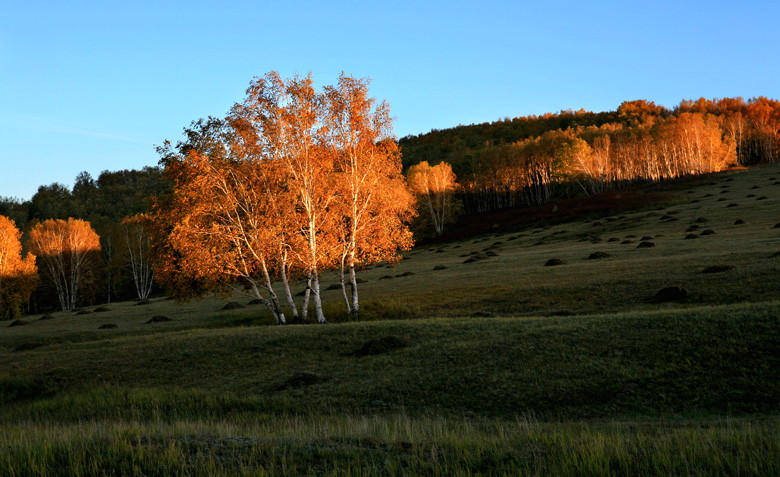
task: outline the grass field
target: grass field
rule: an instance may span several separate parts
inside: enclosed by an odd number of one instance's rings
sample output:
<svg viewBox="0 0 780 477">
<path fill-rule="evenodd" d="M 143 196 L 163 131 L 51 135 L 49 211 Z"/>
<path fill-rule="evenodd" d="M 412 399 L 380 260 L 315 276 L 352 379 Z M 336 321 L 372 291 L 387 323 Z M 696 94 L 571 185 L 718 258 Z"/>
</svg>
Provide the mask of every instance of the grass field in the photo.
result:
<svg viewBox="0 0 780 477">
<path fill-rule="evenodd" d="M 780 166 L 765 166 L 656 186 L 671 192 L 672 201 L 614 215 L 537 223 L 509 233 L 491 234 L 414 249 L 398 264 L 377 266 L 361 272 L 362 320 L 348 323 L 336 289 L 324 293 L 330 325 L 276 327 L 260 305 L 221 311 L 227 299 L 216 297 L 181 304 L 160 297 L 145 305 L 127 302 L 69 313 L 25 317 L 26 326 L 0 327 L 0 446 L 0 473 L 10 475 L 171 475 L 175 474 L 454 475 L 780 475 Z M 656 299 L 657 290 L 672 285 L 684 288 L 688 295 L 668 301 Z M 165 316 L 171 320 L 148 323 L 153 316 Z M 551 258 L 565 263 L 546 267 Z"/>
</svg>

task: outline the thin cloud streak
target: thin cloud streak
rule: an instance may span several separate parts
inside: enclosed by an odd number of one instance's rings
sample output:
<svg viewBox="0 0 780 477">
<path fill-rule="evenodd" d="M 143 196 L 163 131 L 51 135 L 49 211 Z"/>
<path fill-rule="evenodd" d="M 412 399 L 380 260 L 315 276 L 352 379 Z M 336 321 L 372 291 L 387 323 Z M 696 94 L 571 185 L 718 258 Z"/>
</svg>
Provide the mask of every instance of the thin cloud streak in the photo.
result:
<svg viewBox="0 0 780 477">
<path fill-rule="evenodd" d="M 16 116 L 17 121 L 2 121 L 9 125 L 14 125 L 33 130 L 66 134 L 101 138 L 117 140 L 142 144 L 152 144 L 152 142 L 144 141 L 138 139 L 117 135 L 98 132 L 75 128 L 66 126 L 54 125 L 47 125 L 46 123 L 52 123 L 52 121 L 42 118 L 27 116 Z"/>
</svg>

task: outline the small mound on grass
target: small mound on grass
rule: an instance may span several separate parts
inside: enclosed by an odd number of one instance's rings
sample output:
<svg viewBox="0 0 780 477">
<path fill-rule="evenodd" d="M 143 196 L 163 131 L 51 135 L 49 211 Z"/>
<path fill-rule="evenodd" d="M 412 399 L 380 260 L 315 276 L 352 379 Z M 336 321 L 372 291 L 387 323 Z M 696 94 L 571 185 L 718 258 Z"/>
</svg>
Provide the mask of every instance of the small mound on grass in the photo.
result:
<svg viewBox="0 0 780 477">
<path fill-rule="evenodd" d="M 7 326 L 9 327 L 24 326 L 29 324 L 29 322 L 24 320 L 18 319 L 13 321 Z"/>
<path fill-rule="evenodd" d="M 598 251 L 591 253 L 587 258 L 592 260 L 595 259 L 607 258 L 611 255 L 607 253 L 602 251 Z"/>
<path fill-rule="evenodd" d="M 631 244 L 635 242 L 632 240 L 626 239 L 621 242 L 621 244 Z"/>
<path fill-rule="evenodd" d="M 655 237 L 649 236 L 644 236 L 639 240 L 642 241 L 649 241 L 653 239 Z"/>
<path fill-rule="evenodd" d="M 42 316 L 37 320 L 41 321 L 54 319 L 53 318 L 53 316 L 47 314 Z"/>
<path fill-rule="evenodd" d="M 380 276 L 380 280 L 392 279 L 395 277 L 391 275 L 385 275 L 381 277 Z"/>
<path fill-rule="evenodd" d="M 405 277 L 415 275 L 415 273 L 411 271 L 407 271 L 407 272 L 402 273 L 396 276 L 399 277 Z"/>
<path fill-rule="evenodd" d="M 695 234 L 687 234 L 684 238 L 684 240 L 698 239 L 699 237 L 699 235 Z"/>
<path fill-rule="evenodd" d="M 611 242 L 618 242 L 621 240 L 617 237 L 611 237 L 606 241 Z"/>
<path fill-rule="evenodd" d="M 757 201 L 761 200 L 765 200 L 769 197 L 765 196 L 761 196 L 756 199 Z"/>
<path fill-rule="evenodd" d="M 497 252 L 491 250 L 491 251 L 484 252 L 487 257 L 495 257 L 499 255 Z"/>
<path fill-rule="evenodd" d="M 689 226 L 686 230 L 686 232 L 692 232 L 697 230 L 700 228 L 699 226 L 694 224 L 694 225 Z"/>
<path fill-rule="evenodd" d="M 325 288 L 326 292 L 328 290 L 336 290 L 341 288 L 341 285 L 339 284 L 332 284 Z"/>
<path fill-rule="evenodd" d="M 396 336 L 391 335 L 371 340 L 365 343 L 358 349 L 351 353 L 354 356 L 360 357 L 381 354 L 404 348 L 408 346 L 407 342 L 401 338 Z"/>
<path fill-rule="evenodd" d="M 493 313 L 488 311 L 479 311 L 472 313 L 471 317 L 482 317 L 491 318 L 497 316 Z"/>
<path fill-rule="evenodd" d="M 96 313 L 107 312 L 112 310 L 108 307 L 102 306 L 94 309 L 94 312 Z"/>
<path fill-rule="evenodd" d="M 730 208 L 736 207 L 739 205 L 735 203 L 730 203 L 725 207 Z"/>
<path fill-rule="evenodd" d="M 704 223 L 708 221 L 708 219 L 704 217 L 697 217 L 694 222 L 698 224 Z"/>
<path fill-rule="evenodd" d="M 321 375 L 311 372 L 296 372 L 276 389 L 280 390 L 293 389 L 318 384 L 330 380 L 330 377 Z"/>
<path fill-rule="evenodd" d="M 643 241 L 639 243 L 636 248 L 650 248 L 655 247 L 655 244 L 653 242 L 647 241 Z"/>
<path fill-rule="evenodd" d="M 43 343 L 35 342 L 31 342 L 29 343 L 24 343 L 16 347 L 13 351 L 15 352 L 19 352 L 26 351 L 38 348 L 44 346 Z"/>
<path fill-rule="evenodd" d="M 77 315 L 84 315 L 89 314 L 92 312 L 88 310 L 80 310 L 75 313 Z"/>
<path fill-rule="evenodd" d="M 779 228 L 780 228 L 780 222 L 776 224 L 772 227 L 776 229 Z"/>
<path fill-rule="evenodd" d="M 262 300 L 256 298 L 249 301 L 247 304 L 249 306 L 262 304 L 263 303 Z"/>
<path fill-rule="evenodd" d="M 780 258 L 780 251 L 777 252 L 770 256 L 770 258 Z"/>
<path fill-rule="evenodd" d="M 551 259 L 550 259 L 545 262 L 544 266 L 548 267 L 549 266 L 556 266 L 565 265 L 567 262 L 561 259 L 555 258 Z"/>
<path fill-rule="evenodd" d="M 712 265 L 714 266 L 709 266 L 704 268 L 701 272 L 705 274 L 714 273 L 719 273 L 729 271 L 734 269 L 734 266 L 728 265 Z"/>
<path fill-rule="evenodd" d="M 145 323 L 147 324 L 165 322 L 173 321 L 170 318 L 162 315 L 155 315 Z"/>
<path fill-rule="evenodd" d="M 237 309 L 244 308 L 244 305 L 241 304 L 233 301 L 234 302 L 229 302 L 224 305 L 221 309 L 222 310 L 232 310 Z"/>
<path fill-rule="evenodd" d="M 100 329 L 112 329 L 117 328 L 117 325 L 112 323 L 108 323 L 101 325 L 97 328 Z"/>
<path fill-rule="evenodd" d="M 715 231 L 711 229 L 706 229 L 700 232 L 701 237 L 702 236 L 713 235 L 715 234 Z"/>
<path fill-rule="evenodd" d="M 734 225 L 741 225 L 745 224 L 745 221 L 743 219 L 739 219 L 739 218 L 735 220 Z"/>
<path fill-rule="evenodd" d="M 681 301 L 687 299 L 688 293 L 686 289 L 679 286 L 667 286 L 657 291 L 654 297 L 654 301 L 659 303 L 670 302 L 674 302 Z"/>
<path fill-rule="evenodd" d="M 137 301 L 136 305 L 147 305 L 151 303 L 152 302 L 148 299 L 141 299 Z"/>
<path fill-rule="evenodd" d="M 448 268 L 447 266 L 442 265 L 438 265 L 434 267 L 433 270 L 434 271 L 444 270 Z"/>
</svg>

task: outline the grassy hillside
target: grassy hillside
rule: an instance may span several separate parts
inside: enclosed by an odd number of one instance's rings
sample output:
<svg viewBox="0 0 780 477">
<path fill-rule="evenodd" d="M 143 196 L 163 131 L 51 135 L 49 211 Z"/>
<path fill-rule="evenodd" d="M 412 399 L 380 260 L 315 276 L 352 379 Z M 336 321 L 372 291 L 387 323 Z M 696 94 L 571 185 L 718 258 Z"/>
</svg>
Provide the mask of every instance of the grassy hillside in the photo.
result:
<svg viewBox="0 0 780 477">
<path fill-rule="evenodd" d="M 674 204 L 618 214 L 496 228 L 499 232 L 412 250 L 400 264 L 375 267 L 361 273 L 365 321 L 341 324 L 275 327 L 259 305 L 221 311 L 226 299 L 214 298 L 182 304 L 161 298 L 148 304 L 116 303 L 106 309 L 28 317 L 25 325 L 0 327 L 0 447 L 0 469 L 9 474 L 168 474 L 199 471 L 211 474 L 443 474 L 647 475 L 696 474 L 770 475 L 780 473 L 780 358 L 780 198 L 780 166 L 717 174 L 698 182 L 665 184 L 676 191 Z M 325 292 L 332 322 L 345 321 L 337 289 Z M 671 284 L 685 288 L 688 296 L 668 301 L 656 299 L 656 291 Z M 562 259 L 563 265 L 544 266 L 549 259 Z M 148 323 L 153 316 L 171 319 Z"/>
</svg>

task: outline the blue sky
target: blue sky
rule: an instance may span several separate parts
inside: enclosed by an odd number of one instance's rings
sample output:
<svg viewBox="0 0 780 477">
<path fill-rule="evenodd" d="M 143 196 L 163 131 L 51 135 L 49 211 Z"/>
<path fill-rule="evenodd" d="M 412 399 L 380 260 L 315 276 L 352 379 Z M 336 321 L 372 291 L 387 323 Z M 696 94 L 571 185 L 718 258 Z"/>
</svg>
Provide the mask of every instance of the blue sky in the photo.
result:
<svg viewBox="0 0 780 477">
<path fill-rule="evenodd" d="M 398 137 L 454 126 L 567 109 L 613 110 L 624 100 L 646 99 L 671 107 L 682 99 L 736 96 L 780 98 L 780 7 L 775 2 L 665 1 L 522 2 L 392 1 L 377 3 L 364 1 L 186 2 L 5 0 L 0 7 L 0 195 L 29 199 L 40 184 L 59 182 L 71 186 L 78 171 L 86 170 L 96 177 L 103 170 L 138 168 L 158 162 L 153 145 L 180 138 L 181 130 L 193 120 L 210 115 L 224 115 L 233 103 L 241 100 L 251 78 L 275 69 L 285 77 L 311 71 L 318 86 L 335 83 L 340 72 L 372 79 L 371 95 L 390 102 Z"/>
</svg>

